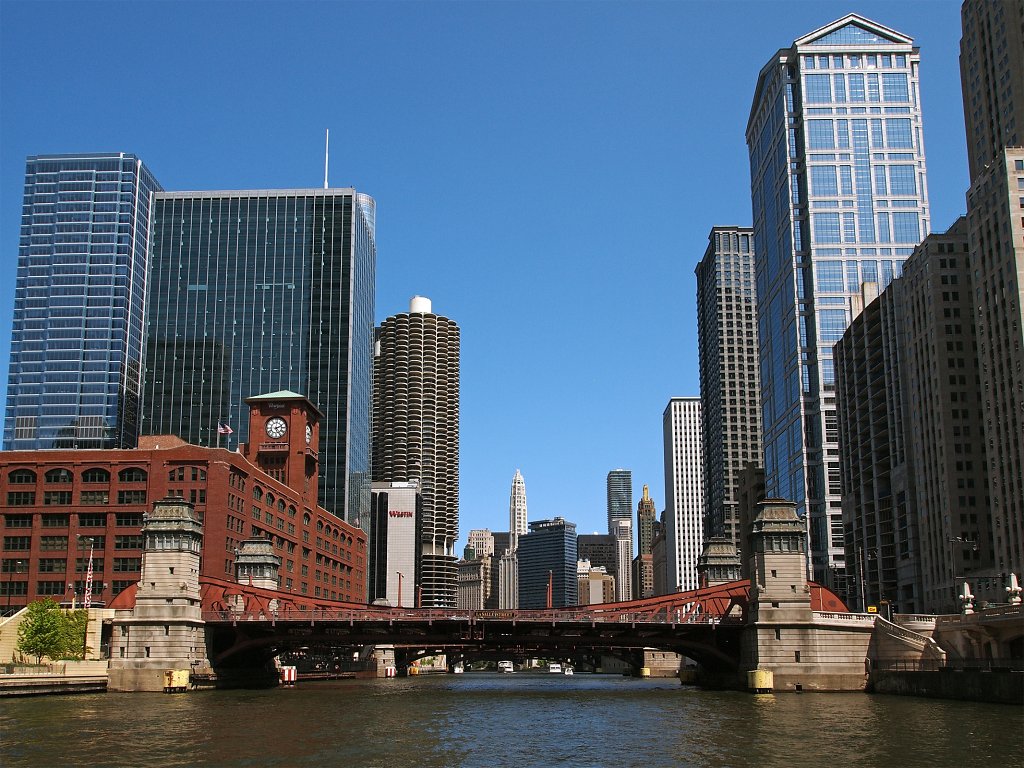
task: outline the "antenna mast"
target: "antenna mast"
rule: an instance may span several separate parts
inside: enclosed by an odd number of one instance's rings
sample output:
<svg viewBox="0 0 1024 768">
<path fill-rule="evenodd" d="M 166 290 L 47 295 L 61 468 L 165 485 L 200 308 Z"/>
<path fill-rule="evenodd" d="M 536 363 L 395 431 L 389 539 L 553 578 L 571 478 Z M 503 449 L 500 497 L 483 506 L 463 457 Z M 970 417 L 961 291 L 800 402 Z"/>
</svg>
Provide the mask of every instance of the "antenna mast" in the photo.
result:
<svg viewBox="0 0 1024 768">
<path fill-rule="evenodd" d="M 328 189 L 328 178 L 329 156 L 329 129 L 326 129 L 325 150 L 325 158 L 324 181 L 324 189 Z"/>
</svg>

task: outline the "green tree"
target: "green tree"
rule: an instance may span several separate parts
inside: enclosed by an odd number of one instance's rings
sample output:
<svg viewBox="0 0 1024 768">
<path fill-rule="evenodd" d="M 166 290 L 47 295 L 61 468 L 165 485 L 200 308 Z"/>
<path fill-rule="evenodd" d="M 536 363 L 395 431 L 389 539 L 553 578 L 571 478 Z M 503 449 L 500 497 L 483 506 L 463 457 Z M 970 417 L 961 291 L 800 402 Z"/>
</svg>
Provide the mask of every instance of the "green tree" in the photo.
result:
<svg viewBox="0 0 1024 768">
<path fill-rule="evenodd" d="M 17 651 L 36 657 L 37 663 L 45 656 L 54 660 L 66 658 L 81 658 L 83 649 L 87 616 L 85 611 L 64 611 L 50 598 L 29 603 L 26 616 L 21 623 L 18 630 Z"/>
</svg>

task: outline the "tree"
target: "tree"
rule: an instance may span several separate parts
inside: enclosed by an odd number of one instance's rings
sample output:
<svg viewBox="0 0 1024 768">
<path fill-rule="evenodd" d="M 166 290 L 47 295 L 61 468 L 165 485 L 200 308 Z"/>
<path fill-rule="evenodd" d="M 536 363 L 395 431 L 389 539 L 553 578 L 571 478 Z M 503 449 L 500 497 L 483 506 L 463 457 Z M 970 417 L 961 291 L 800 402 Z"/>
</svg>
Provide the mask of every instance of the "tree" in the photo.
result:
<svg viewBox="0 0 1024 768">
<path fill-rule="evenodd" d="M 81 658 L 85 637 L 86 611 L 63 611 L 54 600 L 47 598 L 28 605 L 26 617 L 22 621 L 18 630 L 17 651 L 36 657 L 37 663 L 45 656 L 55 660 L 65 658 Z"/>
</svg>

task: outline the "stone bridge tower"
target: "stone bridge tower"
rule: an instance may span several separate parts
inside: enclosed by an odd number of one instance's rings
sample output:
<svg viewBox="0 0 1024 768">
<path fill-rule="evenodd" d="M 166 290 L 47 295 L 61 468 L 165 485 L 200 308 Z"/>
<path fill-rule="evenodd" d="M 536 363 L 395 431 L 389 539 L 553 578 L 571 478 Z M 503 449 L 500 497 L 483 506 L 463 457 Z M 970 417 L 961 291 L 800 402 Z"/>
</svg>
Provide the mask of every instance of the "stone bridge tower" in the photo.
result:
<svg viewBox="0 0 1024 768">
<path fill-rule="evenodd" d="M 811 607 L 811 590 L 807 578 L 807 544 L 805 520 L 797 516 L 795 503 L 785 500 L 769 499 L 759 503 L 746 540 L 750 547 L 747 563 L 751 579 L 748 623 L 742 640 L 741 669 L 762 677 L 766 672 L 773 682 L 752 684 L 755 689 L 780 690 L 860 690 L 866 684 L 865 661 L 873 624 L 872 617 L 849 614 L 814 613 Z"/>
<path fill-rule="evenodd" d="M 192 505 L 177 497 L 168 497 L 156 502 L 143 523 L 144 549 L 141 580 L 138 585 L 134 610 L 117 611 L 113 623 L 108 690 L 116 691 L 163 691 L 165 671 L 177 669 L 194 670 L 208 667 L 204 625 L 201 615 L 199 571 L 203 532 Z"/>
</svg>

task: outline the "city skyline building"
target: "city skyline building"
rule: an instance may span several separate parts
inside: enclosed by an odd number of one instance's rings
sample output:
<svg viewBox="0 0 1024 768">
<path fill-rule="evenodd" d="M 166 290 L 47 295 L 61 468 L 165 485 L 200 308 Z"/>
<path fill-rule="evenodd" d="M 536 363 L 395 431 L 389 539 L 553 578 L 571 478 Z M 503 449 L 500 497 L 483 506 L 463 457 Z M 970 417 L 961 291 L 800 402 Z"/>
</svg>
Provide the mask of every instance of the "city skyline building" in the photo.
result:
<svg viewBox="0 0 1024 768">
<path fill-rule="evenodd" d="M 519 603 L 518 562 L 516 552 L 510 549 L 505 549 L 498 557 L 497 569 L 498 608 L 503 609 L 518 609 Z"/>
<path fill-rule="evenodd" d="M 36 155 L 27 158 L 18 256 L 3 442 L 4 450 L 71 448 L 133 448 L 139 438 L 143 376 L 145 303 L 149 261 L 150 195 L 162 188 L 137 155 L 122 153 Z"/>
<path fill-rule="evenodd" d="M 254 393 L 281 390 L 297 391 L 318 404 L 326 422 L 316 447 L 321 465 L 320 500 L 330 512 L 368 532 L 370 525 L 370 443 L 375 264 L 372 199 L 350 188 L 322 189 L 157 192 L 153 197 L 151 267 L 149 282 L 143 434 L 176 434 L 192 444 L 210 446 L 260 440 L 264 436 L 250 435 L 240 407 Z M 221 440 L 225 427 L 234 433 Z"/>
<path fill-rule="evenodd" d="M 617 580 L 618 576 L 618 561 L 619 555 L 617 538 L 613 535 L 595 533 L 591 534 L 578 534 L 577 541 L 578 559 L 590 561 L 594 568 L 604 568 L 606 573 Z"/>
<path fill-rule="evenodd" d="M 648 484 L 643 484 L 642 497 L 637 506 L 636 522 L 638 546 L 638 554 L 633 560 L 631 573 L 632 583 L 633 599 L 639 599 L 654 596 L 653 552 L 654 530 L 657 523 L 657 513 L 654 501 L 650 497 Z"/>
<path fill-rule="evenodd" d="M 509 508 L 509 518 L 510 546 L 514 551 L 519 536 L 524 535 L 528 532 L 528 520 L 525 481 L 519 469 L 517 467 L 511 486 Z"/>
<path fill-rule="evenodd" d="M 478 559 L 495 554 L 495 542 L 493 534 L 490 530 L 486 529 L 474 529 L 470 530 L 467 536 L 467 547 L 473 550 L 474 559 Z"/>
<path fill-rule="evenodd" d="M 961 73 L 970 177 L 967 206 L 977 340 L 978 366 L 984 410 L 982 426 L 987 444 L 988 501 L 991 511 L 995 565 L 1001 572 L 1024 570 L 1024 352 L 1024 178 L 1024 4 L 1019 0 L 966 1 L 962 6 Z"/>
<path fill-rule="evenodd" d="M 607 489 L 607 511 L 608 533 L 613 536 L 615 532 L 615 521 L 620 520 L 631 520 L 633 507 L 632 498 L 632 470 L 618 468 L 609 472 L 606 479 Z"/>
<path fill-rule="evenodd" d="M 847 598 L 850 609 L 865 611 L 869 605 L 877 608 L 883 598 L 904 613 L 916 611 L 919 560 L 918 523 L 914 501 L 914 469 L 907 446 L 904 393 L 908 388 L 911 372 L 904 367 L 901 347 L 902 317 L 906 314 L 899 290 L 914 262 L 914 256 L 905 263 L 904 277 L 896 279 L 879 296 L 877 283 L 863 283 L 863 309 L 854 306 L 854 319 L 834 349 L 846 560 L 849 564 Z"/>
<path fill-rule="evenodd" d="M 576 525 L 559 516 L 552 519 L 529 522 L 529 532 L 519 539 L 518 554 L 518 607 L 524 609 L 542 609 L 547 607 L 550 586 L 551 607 L 577 606 L 578 598 Z"/>
<path fill-rule="evenodd" d="M 420 579 L 420 557 L 422 513 L 422 501 L 417 481 L 405 482 L 374 482 L 371 489 L 372 521 L 369 538 L 370 550 L 368 572 L 368 601 L 383 599 L 393 606 L 414 607 Z"/>
<path fill-rule="evenodd" d="M 633 559 L 633 548 L 632 519 L 620 519 L 615 521 L 614 537 L 616 548 L 616 561 L 615 592 L 617 600 L 624 601 L 633 599 L 632 563 Z"/>
<path fill-rule="evenodd" d="M 433 313 L 430 300 L 416 295 L 410 302 L 409 312 L 390 316 L 378 328 L 373 371 L 373 477 L 380 481 L 420 480 L 423 505 L 421 564 L 422 607 L 456 607 L 457 561 L 454 550 L 458 534 L 459 504 L 460 329 L 453 320 Z"/>
<path fill-rule="evenodd" d="M 642 497 L 637 506 L 638 554 L 652 554 L 655 522 L 657 522 L 657 513 L 655 504 L 649 493 L 649 485 L 643 484 Z"/>
<path fill-rule="evenodd" d="M 588 560 L 579 560 L 577 564 L 578 598 L 578 605 L 585 606 L 612 602 L 616 601 L 615 586 L 615 579 L 606 573 L 603 567 L 594 568 Z"/>
<path fill-rule="evenodd" d="M 845 595 L 846 576 L 832 346 L 847 328 L 861 283 L 878 283 L 883 290 L 900 272 L 902 263 L 930 229 L 918 72 L 920 56 L 910 37 L 854 13 L 806 34 L 772 56 L 758 76 L 746 131 L 750 160 L 753 221 L 757 267 L 758 327 L 764 461 L 767 497 L 794 500 L 799 517 L 808 517 L 810 566 L 814 580 Z"/>
<path fill-rule="evenodd" d="M 704 476 L 704 535 L 706 540 L 724 536 L 738 546 L 740 537 L 737 506 L 737 476 L 747 462 L 761 463 L 760 397 L 754 236 L 752 228 L 715 226 L 709 233 L 707 250 L 695 270 L 697 281 L 697 324 L 699 357 Z"/>
<path fill-rule="evenodd" d="M 703 529 L 704 507 L 701 425 L 701 400 L 697 397 L 673 397 L 663 413 L 664 453 L 666 504 L 664 517 L 666 568 L 666 589 L 670 592 L 690 590 L 698 587 L 697 562 L 703 549 L 704 533 Z M 654 568 L 658 568 L 658 558 L 654 557 Z M 655 584 L 660 578 L 655 572 Z"/>
</svg>

